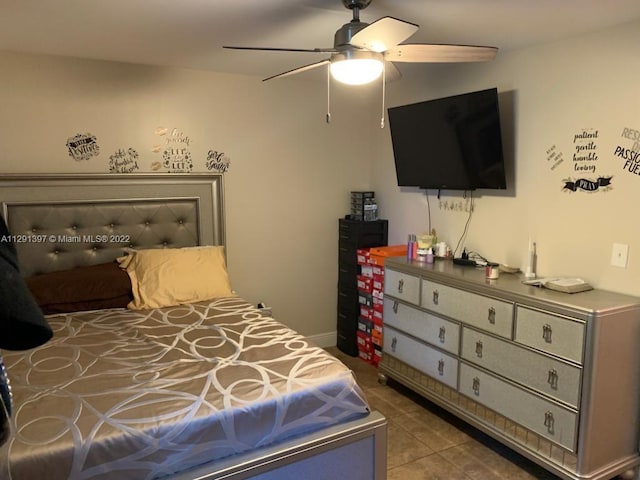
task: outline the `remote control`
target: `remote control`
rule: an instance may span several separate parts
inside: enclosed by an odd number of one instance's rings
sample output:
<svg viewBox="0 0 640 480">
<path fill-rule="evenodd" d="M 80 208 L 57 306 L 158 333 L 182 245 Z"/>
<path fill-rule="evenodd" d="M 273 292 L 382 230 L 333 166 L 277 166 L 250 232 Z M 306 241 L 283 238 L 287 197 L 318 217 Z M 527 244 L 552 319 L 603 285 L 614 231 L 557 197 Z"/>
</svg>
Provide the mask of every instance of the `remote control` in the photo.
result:
<svg viewBox="0 0 640 480">
<path fill-rule="evenodd" d="M 473 260 L 461 258 L 453 258 L 453 263 L 458 265 L 469 266 L 477 266 L 477 263 Z"/>
</svg>

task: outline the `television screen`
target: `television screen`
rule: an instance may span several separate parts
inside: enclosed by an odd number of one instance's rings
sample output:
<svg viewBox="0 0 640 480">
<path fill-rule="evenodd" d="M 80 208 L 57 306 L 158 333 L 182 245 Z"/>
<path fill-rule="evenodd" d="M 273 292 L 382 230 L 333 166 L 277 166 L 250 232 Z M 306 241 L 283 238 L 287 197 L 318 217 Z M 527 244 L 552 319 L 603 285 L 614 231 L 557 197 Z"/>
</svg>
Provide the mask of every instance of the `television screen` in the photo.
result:
<svg viewBox="0 0 640 480">
<path fill-rule="evenodd" d="M 388 108 L 389 121 L 398 185 L 445 190 L 506 189 L 497 88 L 484 90 L 396 107 Z"/>
</svg>

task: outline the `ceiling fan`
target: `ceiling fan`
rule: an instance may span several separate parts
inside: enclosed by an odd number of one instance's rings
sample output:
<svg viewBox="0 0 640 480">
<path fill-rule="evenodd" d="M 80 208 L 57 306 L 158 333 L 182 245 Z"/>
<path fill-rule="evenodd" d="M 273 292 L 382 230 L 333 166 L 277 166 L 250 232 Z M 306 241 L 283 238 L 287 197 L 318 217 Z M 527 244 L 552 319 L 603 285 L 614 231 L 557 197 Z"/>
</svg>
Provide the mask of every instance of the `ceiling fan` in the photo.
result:
<svg viewBox="0 0 640 480">
<path fill-rule="evenodd" d="M 497 53 L 497 47 L 441 44 L 400 44 L 419 30 L 419 25 L 387 16 L 369 24 L 360 21 L 359 12 L 370 4 L 372 0 L 342 0 L 343 5 L 352 11 L 353 19 L 335 32 L 333 47 L 312 49 L 234 46 L 226 46 L 222 48 L 245 50 L 329 53 L 329 58 L 265 78 L 264 81 L 294 75 L 329 64 L 329 71 L 336 80 L 353 85 L 369 83 L 382 75 L 385 81 L 395 80 L 401 76 L 393 62 L 426 63 L 480 62 L 493 60 Z"/>
</svg>

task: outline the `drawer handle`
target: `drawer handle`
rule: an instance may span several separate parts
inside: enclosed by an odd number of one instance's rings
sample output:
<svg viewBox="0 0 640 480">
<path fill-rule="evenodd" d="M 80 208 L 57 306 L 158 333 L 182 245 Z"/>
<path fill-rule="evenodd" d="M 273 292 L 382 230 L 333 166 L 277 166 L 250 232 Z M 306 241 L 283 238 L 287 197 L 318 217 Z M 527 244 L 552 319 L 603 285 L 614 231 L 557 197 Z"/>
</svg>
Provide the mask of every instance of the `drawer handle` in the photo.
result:
<svg viewBox="0 0 640 480">
<path fill-rule="evenodd" d="M 399 313 L 398 312 L 399 307 L 399 303 L 396 301 L 395 300 L 392 309 L 395 314 Z"/>
<path fill-rule="evenodd" d="M 441 358 L 438 362 L 438 372 L 440 376 L 443 376 L 444 374 L 444 360 L 442 359 Z"/>
<path fill-rule="evenodd" d="M 494 307 L 490 307 L 488 310 L 488 320 L 490 324 L 495 324 L 496 316 L 496 312 Z"/>
<path fill-rule="evenodd" d="M 483 344 L 481 340 L 478 340 L 476 343 L 475 354 L 476 352 L 477 357 L 481 358 L 483 353 Z"/>
<path fill-rule="evenodd" d="M 473 380 L 472 384 L 472 388 L 475 394 L 476 395 L 480 395 L 480 381 L 479 377 L 474 377 Z"/>
<path fill-rule="evenodd" d="M 440 343 L 445 343 L 445 340 L 446 330 L 444 326 L 441 326 L 439 329 L 439 337 Z"/>
<path fill-rule="evenodd" d="M 438 305 L 439 299 L 439 294 L 438 290 L 434 290 L 433 293 L 433 304 Z"/>
<path fill-rule="evenodd" d="M 403 279 L 400 279 L 398 282 L 398 293 L 403 293 L 403 289 L 404 283 Z"/>
<path fill-rule="evenodd" d="M 552 434 L 554 433 L 554 417 L 552 412 L 551 411 L 547 411 L 546 413 L 545 411 L 544 422 L 544 426 L 548 427 L 547 428 L 547 431 Z"/>
<path fill-rule="evenodd" d="M 396 336 L 395 338 L 394 336 L 391 343 L 391 348 L 394 353 L 396 352 L 397 340 Z"/>
<path fill-rule="evenodd" d="M 541 328 L 543 328 L 542 337 L 545 341 L 547 343 L 552 343 L 552 328 L 550 324 L 546 324 Z"/>
<path fill-rule="evenodd" d="M 558 386 L 558 374 L 556 370 L 557 369 L 550 369 L 548 372 L 548 376 L 547 383 L 549 384 L 552 389 L 557 390 Z"/>
</svg>

